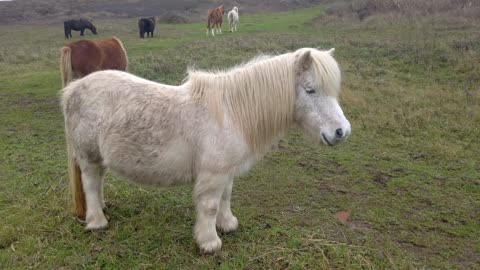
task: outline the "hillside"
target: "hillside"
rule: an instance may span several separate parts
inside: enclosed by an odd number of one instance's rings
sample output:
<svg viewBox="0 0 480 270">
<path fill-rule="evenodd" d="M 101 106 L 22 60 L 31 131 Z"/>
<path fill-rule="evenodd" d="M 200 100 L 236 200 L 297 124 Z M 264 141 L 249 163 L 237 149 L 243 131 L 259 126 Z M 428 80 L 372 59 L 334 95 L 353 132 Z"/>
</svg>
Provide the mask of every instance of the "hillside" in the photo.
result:
<svg viewBox="0 0 480 270">
<path fill-rule="evenodd" d="M 50 22 L 60 21 L 68 18 L 79 17 L 86 17 L 94 19 L 110 18 L 129 18 L 145 16 L 160 16 L 160 21 L 167 22 L 189 22 L 198 21 L 203 19 L 207 10 L 216 6 L 223 4 L 229 9 L 234 6 L 238 6 L 242 15 L 246 14 L 288 10 L 308 7 L 322 2 L 322 0 L 264 0 L 260 1 L 250 0 L 227 1 L 209 0 L 178 0 L 174 1 L 160 0 L 147 0 L 143 1 L 137 0 L 109 0 L 97 1 L 89 0 L 77 1 L 69 0 L 65 1 L 43 0 L 16 0 L 9 2 L 0 2 L 0 24 Z"/>
</svg>

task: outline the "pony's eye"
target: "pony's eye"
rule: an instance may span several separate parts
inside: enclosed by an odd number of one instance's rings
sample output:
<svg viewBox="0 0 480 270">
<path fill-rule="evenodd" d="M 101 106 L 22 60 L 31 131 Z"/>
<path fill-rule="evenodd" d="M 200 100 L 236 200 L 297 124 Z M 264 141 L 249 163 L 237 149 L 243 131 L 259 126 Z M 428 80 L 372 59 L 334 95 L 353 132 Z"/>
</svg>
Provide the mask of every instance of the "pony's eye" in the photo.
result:
<svg viewBox="0 0 480 270">
<path fill-rule="evenodd" d="M 307 89 L 306 90 L 307 95 L 308 94 L 312 94 L 316 92 L 315 89 L 309 88 Z"/>
</svg>

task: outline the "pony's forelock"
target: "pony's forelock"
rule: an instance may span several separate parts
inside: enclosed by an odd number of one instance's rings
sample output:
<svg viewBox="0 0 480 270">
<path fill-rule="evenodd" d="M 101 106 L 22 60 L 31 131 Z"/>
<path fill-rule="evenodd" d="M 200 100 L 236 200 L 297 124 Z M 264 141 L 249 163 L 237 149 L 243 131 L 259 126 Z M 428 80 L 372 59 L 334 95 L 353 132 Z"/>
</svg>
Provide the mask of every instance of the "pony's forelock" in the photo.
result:
<svg viewBox="0 0 480 270">
<path fill-rule="evenodd" d="M 310 48 L 304 48 L 294 52 L 299 56 L 308 51 L 309 51 L 312 59 L 312 68 L 314 73 L 317 74 L 318 84 L 316 87 L 327 95 L 332 96 L 338 96 L 341 90 L 341 72 L 339 67 L 336 61 L 332 55 L 334 49 L 327 51 L 321 51 L 316 49 Z"/>
</svg>

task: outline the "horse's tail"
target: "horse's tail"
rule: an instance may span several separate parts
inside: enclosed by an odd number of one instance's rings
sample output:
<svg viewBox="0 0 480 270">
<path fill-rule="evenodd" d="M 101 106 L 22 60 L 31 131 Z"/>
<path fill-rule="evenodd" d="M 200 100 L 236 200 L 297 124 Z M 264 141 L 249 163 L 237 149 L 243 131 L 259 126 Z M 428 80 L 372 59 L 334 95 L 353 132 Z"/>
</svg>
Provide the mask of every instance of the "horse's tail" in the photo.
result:
<svg viewBox="0 0 480 270">
<path fill-rule="evenodd" d="M 64 46 L 61 50 L 61 59 L 60 68 L 62 79 L 62 84 L 64 88 L 69 82 L 73 80 L 73 71 L 71 61 L 71 48 L 66 46 Z"/>
<path fill-rule="evenodd" d="M 139 29 L 139 34 L 140 38 L 144 38 L 144 24 L 143 19 L 140 19 L 138 23 Z"/>
<path fill-rule="evenodd" d="M 209 31 L 211 28 L 211 16 L 212 15 L 208 14 L 207 19 L 207 30 Z"/>
<path fill-rule="evenodd" d="M 82 182 L 81 171 L 79 166 L 75 159 L 73 147 L 66 126 L 65 129 L 66 141 L 67 149 L 68 163 L 68 167 L 70 183 L 71 190 L 73 197 L 73 202 L 74 212 L 77 217 L 81 219 L 84 219 L 86 215 L 86 203 L 85 194 L 83 189 Z"/>
<path fill-rule="evenodd" d="M 128 64 L 129 64 L 128 60 L 128 56 L 125 48 L 124 47 L 123 43 L 117 38 L 116 37 L 112 37 L 112 39 L 113 39 L 118 43 L 122 50 L 124 55 L 125 61 L 125 71 L 128 71 Z"/>
<path fill-rule="evenodd" d="M 228 11 L 227 18 L 229 23 L 229 27 L 231 33 L 232 31 L 233 17 L 233 13 L 231 10 L 229 13 Z"/>
</svg>

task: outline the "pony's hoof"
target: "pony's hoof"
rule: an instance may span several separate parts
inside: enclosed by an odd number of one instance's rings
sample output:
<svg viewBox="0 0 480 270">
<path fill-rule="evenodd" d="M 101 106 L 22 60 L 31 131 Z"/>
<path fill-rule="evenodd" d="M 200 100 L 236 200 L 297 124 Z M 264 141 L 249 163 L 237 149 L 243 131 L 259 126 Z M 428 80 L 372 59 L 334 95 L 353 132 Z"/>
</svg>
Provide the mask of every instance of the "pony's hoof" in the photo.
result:
<svg viewBox="0 0 480 270">
<path fill-rule="evenodd" d="M 236 217 L 232 216 L 231 218 L 227 219 L 219 219 L 217 223 L 218 228 L 222 230 L 223 232 L 227 233 L 235 231 L 238 229 L 238 220 Z"/>
<path fill-rule="evenodd" d="M 199 243 L 200 251 L 203 254 L 211 254 L 216 252 L 220 250 L 222 245 L 222 243 L 221 239 L 217 236 L 215 236 L 217 237 L 209 241 L 207 241 L 203 243 Z"/>
<path fill-rule="evenodd" d="M 87 226 L 84 228 L 87 230 L 100 230 L 104 229 L 108 226 L 108 222 L 106 218 L 104 217 L 100 217 L 102 218 L 96 218 L 92 220 L 87 222 Z"/>
</svg>

